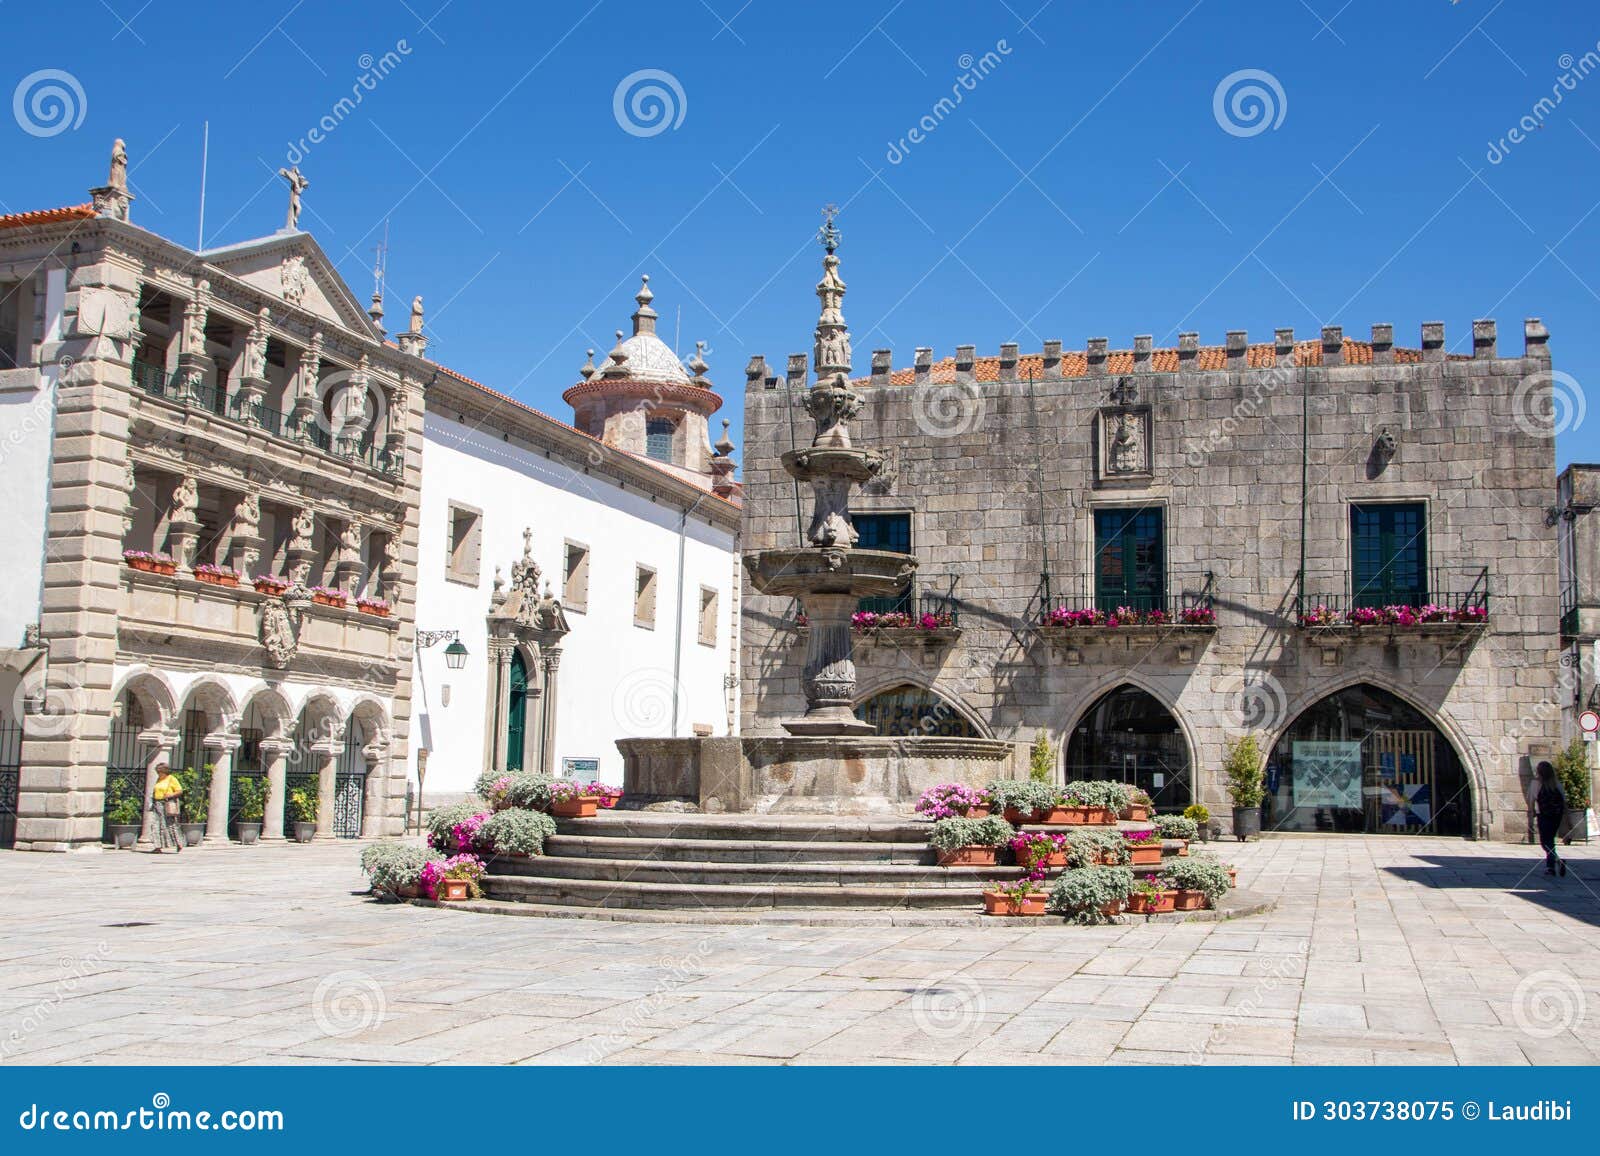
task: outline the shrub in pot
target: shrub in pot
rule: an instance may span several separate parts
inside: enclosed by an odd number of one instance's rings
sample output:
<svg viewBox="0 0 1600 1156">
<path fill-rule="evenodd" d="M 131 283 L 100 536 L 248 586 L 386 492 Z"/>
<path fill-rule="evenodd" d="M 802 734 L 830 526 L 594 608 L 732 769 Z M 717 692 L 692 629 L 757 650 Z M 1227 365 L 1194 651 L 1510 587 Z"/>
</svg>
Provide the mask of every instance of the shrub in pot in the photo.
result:
<svg viewBox="0 0 1600 1156">
<path fill-rule="evenodd" d="M 267 784 L 264 776 L 251 774 L 238 777 L 234 782 L 233 795 L 238 817 L 236 829 L 241 844 L 252 845 L 258 842 L 264 817 L 267 794 Z"/>
<path fill-rule="evenodd" d="M 360 859 L 361 866 L 375 890 L 402 897 L 416 897 L 419 893 L 419 885 L 422 872 L 429 862 L 443 862 L 437 854 L 426 848 L 411 843 L 396 841 L 384 841 L 363 849 Z"/>
<path fill-rule="evenodd" d="M 992 884 L 983 892 L 984 914 L 992 916 L 1043 916 L 1047 909 L 1047 896 L 1034 878 L 1025 878 L 1013 884 Z"/>
<path fill-rule="evenodd" d="M 1183 816 L 1195 822 L 1197 829 L 1197 838 L 1201 841 L 1205 841 L 1209 836 L 1210 813 L 1208 808 L 1201 804 L 1195 802 L 1184 809 Z"/>
<path fill-rule="evenodd" d="M 1066 834 L 1068 867 L 1085 868 L 1105 865 L 1109 866 L 1128 865 L 1131 855 L 1128 843 L 1117 830 L 1078 828 Z"/>
<path fill-rule="evenodd" d="M 991 781 L 984 789 L 990 800 L 992 809 L 1000 811 L 1009 822 L 1022 822 L 1031 820 L 1041 811 L 1051 808 L 1060 800 L 1059 790 L 1050 784 L 1042 782 L 1006 779 Z"/>
<path fill-rule="evenodd" d="M 914 809 L 918 813 L 936 821 L 942 819 L 954 817 L 981 818 L 989 814 L 990 800 L 983 790 L 960 783 L 943 783 L 930 787 L 920 795 Z"/>
<path fill-rule="evenodd" d="M 296 787 L 287 794 L 291 821 L 291 837 L 295 843 L 310 843 L 315 836 L 318 810 L 318 798 L 315 790 L 304 787 Z"/>
<path fill-rule="evenodd" d="M 1155 820 L 1157 833 L 1164 839 L 1182 840 L 1186 842 L 1198 839 L 1199 829 L 1195 821 L 1183 815 L 1159 815 Z M 1182 854 L 1188 854 L 1186 846 Z"/>
<path fill-rule="evenodd" d="M 118 849 L 131 849 L 137 841 L 142 817 L 141 801 L 125 791 L 111 800 L 106 812 L 108 832 L 111 843 Z"/>
<path fill-rule="evenodd" d="M 476 849 L 483 853 L 527 857 L 540 856 L 546 839 L 556 834 L 556 823 L 547 813 L 519 808 L 508 808 L 491 814 L 476 827 L 474 842 Z"/>
<path fill-rule="evenodd" d="M 1133 873 L 1127 866 L 1070 869 L 1062 873 L 1051 889 L 1048 902 L 1048 910 L 1066 915 L 1069 922 L 1090 925 L 1109 922 L 1118 915 L 1133 889 Z"/>
<path fill-rule="evenodd" d="M 209 808 L 209 787 L 213 768 L 208 763 L 201 772 L 189 767 L 175 774 L 182 788 L 179 822 L 180 830 L 186 845 L 191 846 L 199 845 L 204 837 Z"/>
<path fill-rule="evenodd" d="M 472 850 L 478 827 L 493 814 L 470 800 L 435 809 L 427 818 L 428 845 L 443 854 L 450 855 Z"/>
<path fill-rule="evenodd" d="M 981 819 L 951 818 L 936 821 L 930 833 L 929 842 L 936 851 L 938 864 L 944 866 L 991 865 L 995 862 L 996 848 L 1010 841 L 1014 831 L 1010 824 L 998 816 L 990 816 Z"/>
<path fill-rule="evenodd" d="M 1265 786 L 1261 752 L 1255 734 L 1248 733 L 1228 742 L 1223 767 L 1228 792 L 1233 804 L 1234 833 L 1241 841 L 1260 833 L 1261 825 L 1260 809 L 1265 795 Z"/>
<path fill-rule="evenodd" d="M 551 812 L 558 818 L 592 818 L 597 812 L 599 801 L 597 796 L 586 793 L 587 784 L 565 779 L 557 779 L 550 782 L 549 787 Z"/>
<path fill-rule="evenodd" d="M 1141 789 L 1129 785 L 1126 790 L 1126 800 L 1121 810 L 1121 817 L 1130 821 L 1148 821 L 1152 815 L 1153 801 L 1150 795 Z"/>
<path fill-rule="evenodd" d="M 1162 837 L 1157 831 L 1145 830 L 1121 832 L 1121 838 L 1127 850 L 1127 857 L 1122 861 L 1134 866 L 1158 866 L 1162 861 L 1163 852 Z"/>
<path fill-rule="evenodd" d="M 1128 801 L 1125 784 L 1108 780 L 1070 781 L 1061 790 L 1061 799 L 1057 810 L 1065 813 L 1064 817 L 1051 816 L 1058 821 L 1098 825 L 1111 825 Z"/>
<path fill-rule="evenodd" d="M 1576 738 L 1554 759 L 1554 769 L 1565 796 L 1567 809 L 1565 819 L 1566 841 L 1587 842 L 1590 836 L 1587 827 L 1587 811 L 1591 801 L 1591 777 L 1585 742 L 1580 738 Z"/>
<path fill-rule="evenodd" d="M 1039 731 L 1030 749 L 1029 770 L 1029 780 L 1038 783 L 1049 784 L 1053 776 L 1054 762 L 1054 751 L 1046 732 Z"/>
<path fill-rule="evenodd" d="M 1227 868 L 1213 855 L 1197 854 L 1186 859 L 1177 860 L 1167 867 L 1165 874 L 1168 886 L 1178 891 L 1176 906 L 1177 910 L 1193 910 L 1214 906 L 1227 893 L 1231 886 Z"/>
</svg>

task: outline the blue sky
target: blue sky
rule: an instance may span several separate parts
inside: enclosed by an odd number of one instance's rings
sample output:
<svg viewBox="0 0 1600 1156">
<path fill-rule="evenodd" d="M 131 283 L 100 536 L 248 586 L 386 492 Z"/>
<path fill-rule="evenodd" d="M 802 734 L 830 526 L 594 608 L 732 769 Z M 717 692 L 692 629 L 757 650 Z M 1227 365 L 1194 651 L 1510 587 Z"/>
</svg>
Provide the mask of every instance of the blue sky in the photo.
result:
<svg viewBox="0 0 1600 1156">
<path fill-rule="evenodd" d="M 1600 411 L 1577 420 L 1583 386 L 1600 380 L 1600 72 L 1575 78 L 1600 40 L 1600 8 L 1577 0 L 1547 0 L 1530 13 L 1502 0 L 1286 0 L 1268 5 L 1208 0 L 1109 5 L 1082 0 L 804 5 L 766 0 L 469 4 L 462 0 L 191 5 L 162 0 L 91 0 L 63 36 L 58 6 L 8 7 L 7 91 L 43 68 L 70 72 L 83 94 L 69 127 L 0 119 L 6 156 L 0 211 L 75 203 L 102 177 L 110 139 L 127 138 L 139 225 L 192 244 L 196 236 L 202 120 L 211 122 L 205 241 L 222 245 L 280 227 L 286 194 L 273 174 L 293 149 L 310 181 L 303 218 L 364 300 L 375 246 L 388 223 L 391 326 L 417 292 L 427 299 L 434 357 L 557 415 L 588 345 L 604 352 L 627 319 L 639 272 L 650 272 L 663 333 L 686 357 L 700 338 L 736 426 L 746 358 L 809 350 L 819 253 L 812 241 L 821 204 L 838 201 L 858 371 L 879 346 L 906 366 L 916 345 L 996 352 L 1000 343 L 1109 337 L 1115 349 L 1148 332 L 1164 345 L 1191 328 L 1209 345 L 1237 327 L 1264 341 L 1281 325 L 1311 337 L 1326 323 L 1363 339 L 1374 321 L 1393 322 L 1397 344 L 1415 346 L 1421 321 L 1445 320 L 1451 349 L 1469 350 L 1472 318 L 1497 317 L 1503 351 L 1520 352 L 1524 316 L 1545 319 L 1557 368 L 1572 377 L 1558 460 L 1600 460 Z M 648 69 L 674 105 L 667 125 L 615 114 L 619 84 Z M 1270 126 L 1229 112 L 1228 94 L 1252 83 L 1268 96 Z M 396 61 L 350 111 L 334 110 L 386 52 Z M 319 144 L 305 138 L 325 116 L 337 123 Z M 1540 126 L 1508 141 L 1524 116 Z M 1534 110 L 1559 87 L 1560 104 Z"/>
</svg>

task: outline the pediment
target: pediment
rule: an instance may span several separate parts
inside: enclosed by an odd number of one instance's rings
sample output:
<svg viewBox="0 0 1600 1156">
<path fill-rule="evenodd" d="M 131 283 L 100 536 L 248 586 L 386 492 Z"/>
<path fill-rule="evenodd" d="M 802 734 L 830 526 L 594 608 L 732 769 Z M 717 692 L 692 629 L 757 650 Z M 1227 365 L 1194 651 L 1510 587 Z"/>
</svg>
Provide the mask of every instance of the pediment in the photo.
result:
<svg viewBox="0 0 1600 1156">
<path fill-rule="evenodd" d="M 283 232 L 268 237 L 205 251 L 199 255 L 209 264 L 266 293 L 363 336 L 373 337 L 373 326 L 364 309 L 310 233 Z"/>
</svg>

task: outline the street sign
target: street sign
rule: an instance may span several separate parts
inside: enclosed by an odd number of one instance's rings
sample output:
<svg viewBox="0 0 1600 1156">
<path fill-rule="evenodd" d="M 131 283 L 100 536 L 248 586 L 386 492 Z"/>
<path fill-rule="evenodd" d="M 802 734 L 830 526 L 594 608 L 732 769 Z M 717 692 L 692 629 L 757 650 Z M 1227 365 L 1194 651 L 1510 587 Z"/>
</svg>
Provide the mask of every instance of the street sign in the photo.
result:
<svg viewBox="0 0 1600 1156">
<path fill-rule="evenodd" d="M 1600 731 L 1600 713 L 1590 710 L 1586 710 L 1579 716 L 1579 724 L 1581 729 L 1588 734 L 1593 734 Z"/>
</svg>

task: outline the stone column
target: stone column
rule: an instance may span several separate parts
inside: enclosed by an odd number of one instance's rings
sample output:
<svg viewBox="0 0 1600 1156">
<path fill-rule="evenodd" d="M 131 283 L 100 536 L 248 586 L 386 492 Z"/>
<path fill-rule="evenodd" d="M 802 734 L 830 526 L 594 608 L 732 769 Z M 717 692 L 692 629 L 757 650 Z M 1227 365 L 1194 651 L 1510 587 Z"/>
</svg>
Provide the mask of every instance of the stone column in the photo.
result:
<svg viewBox="0 0 1600 1156">
<path fill-rule="evenodd" d="M 245 338 L 237 396 L 239 416 L 248 424 L 257 425 L 260 420 L 259 408 L 265 397 L 269 384 L 266 378 L 266 350 L 268 339 L 269 309 L 264 306 L 259 311 L 257 319 Z"/>
<path fill-rule="evenodd" d="M 258 746 L 267 778 L 267 792 L 261 841 L 282 841 L 284 837 L 283 817 L 285 806 L 287 756 L 293 745 L 289 739 L 279 738 L 263 739 Z"/>
<path fill-rule="evenodd" d="M 318 403 L 317 390 L 320 377 L 323 343 L 322 333 L 318 331 L 313 334 L 310 344 L 300 357 L 295 379 L 293 405 L 288 418 L 289 425 L 296 431 L 315 423 L 318 414 Z"/>
<path fill-rule="evenodd" d="M 364 792 L 361 834 L 362 838 L 377 838 L 383 835 L 383 822 L 388 802 L 386 780 L 389 770 L 384 747 L 381 743 L 372 743 L 363 748 L 362 752 L 367 768 L 364 778 Z"/>
<path fill-rule="evenodd" d="M 871 734 L 874 728 L 854 718 L 853 702 L 856 683 L 851 618 L 860 600 L 854 593 L 818 593 L 805 594 L 805 606 L 809 627 L 804 675 L 804 691 L 808 704 L 804 722 L 815 729 L 790 733 Z"/>
<path fill-rule="evenodd" d="M 132 353 L 130 321 L 137 303 L 138 279 L 134 270 L 89 250 L 73 259 L 74 269 L 49 269 L 40 275 L 46 286 L 64 293 L 61 337 L 46 333 L 38 358 L 55 390 L 53 451 L 47 479 L 50 497 L 42 578 L 41 642 L 49 654 L 39 698 L 24 716 L 16 831 L 16 849 L 44 851 L 100 850 L 119 613 L 122 603 L 122 558 Z"/>
<path fill-rule="evenodd" d="M 193 475 L 184 475 L 173 490 L 170 507 L 169 528 L 169 539 L 173 558 L 179 570 L 192 569 L 201 525 L 197 514 L 198 504 L 198 481 Z"/>
<path fill-rule="evenodd" d="M 228 839 L 228 824 L 231 799 L 231 776 L 233 757 L 239 745 L 238 737 L 218 735 L 205 737 L 204 744 L 211 766 L 206 827 L 204 841 L 208 843 L 226 843 Z"/>
<path fill-rule="evenodd" d="M 507 764 L 507 725 L 509 710 L 509 675 L 512 653 L 510 647 L 500 640 L 490 639 L 488 658 L 490 669 L 488 703 L 488 718 L 489 732 L 487 746 L 490 768 L 497 772 L 504 772 Z"/>
<path fill-rule="evenodd" d="M 184 308 L 179 337 L 179 352 L 177 370 L 181 401 L 192 404 L 200 402 L 199 391 L 203 385 L 206 364 L 204 328 L 206 323 L 208 283 L 202 279 L 196 284 L 194 297 Z M 225 386 L 218 382 L 218 392 L 225 392 Z"/>
<path fill-rule="evenodd" d="M 163 730 L 151 730 L 140 733 L 139 742 L 143 745 L 148 744 L 152 750 L 147 762 L 144 790 L 144 805 L 139 844 L 151 845 L 155 840 L 155 819 L 153 791 L 157 778 L 156 769 L 159 764 L 170 762 L 179 737 L 177 731 Z"/>
<path fill-rule="evenodd" d="M 318 793 L 317 828 L 314 838 L 319 842 L 333 839 L 334 804 L 338 753 L 342 743 L 342 732 L 329 741 L 316 744 L 312 749 L 318 764 Z"/>
<path fill-rule="evenodd" d="M 540 736 L 540 768 L 544 774 L 552 777 L 555 773 L 555 748 L 557 729 L 558 675 L 561 656 L 561 647 L 543 647 L 542 658 L 544 683 L 541 701 Z"/>
</svg>

